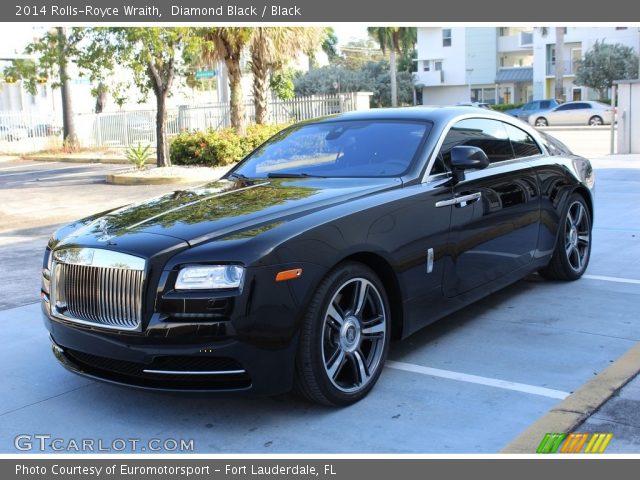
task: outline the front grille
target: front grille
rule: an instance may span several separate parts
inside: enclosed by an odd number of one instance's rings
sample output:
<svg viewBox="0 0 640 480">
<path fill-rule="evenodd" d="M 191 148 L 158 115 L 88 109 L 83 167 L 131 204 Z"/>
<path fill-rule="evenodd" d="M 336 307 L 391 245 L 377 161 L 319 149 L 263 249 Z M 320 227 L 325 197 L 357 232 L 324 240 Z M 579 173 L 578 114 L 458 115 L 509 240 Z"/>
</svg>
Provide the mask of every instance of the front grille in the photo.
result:
<svg viewBox="0 0 640 480">
<path fill-rule="evenodd" d="M 137 329 L 141 323 L 144 274 L 144 270 L 127 268 L 124 264 L 120 265 L 116 262 L 110 266 L 86 265 L 75 263 L 54 263 L 53 269 L 54 281 L 51 305 L 54 313 L 68 320 L 100 326 L 125 330 Z"/>
</svg>

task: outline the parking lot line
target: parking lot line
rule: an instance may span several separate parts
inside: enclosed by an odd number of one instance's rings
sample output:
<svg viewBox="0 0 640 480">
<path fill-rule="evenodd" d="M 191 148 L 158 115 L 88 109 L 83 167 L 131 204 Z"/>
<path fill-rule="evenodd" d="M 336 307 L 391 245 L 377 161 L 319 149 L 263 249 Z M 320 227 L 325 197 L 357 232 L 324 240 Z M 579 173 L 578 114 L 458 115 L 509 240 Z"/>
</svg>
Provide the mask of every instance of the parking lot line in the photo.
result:
<svg viewBox="0 0 640 480">
<path fill-rule="evenodd" d="M 29 170 L 17 172 L 5 173 L 4 174 L 0 173 L 0 177 L 6 177 L 10 176 L 23 175 L 34 174 L 42 172 L 47 172 L 49 173 L 53 171 L 57 171 L 75 168 L 82 168 L 84 165 L 75 165 L 73 166 L 61 167 L 53 169 L 42 169 L 33 171 Z"/>
<path fill-rule="evenodd" d="M 464 382 L 482 385 L 525 393 L 563 400 L 571 394 L 563 391 L 497 379 L 473 375 L 452 371 L 439 369 L 401 362 L 387 360 L 385 366 L 394 369 Z"/>
<path fill-rule="evenodd" d="M 40 162 L 42 163 L 29 164 L 17 165 L 9 167 L 0 168 L 0 172 L 5 172 L 3 171 L 10 170 L 20 168 L 25 168 L 42 165 L 48 164 L 52 164 L 49 162 Z"/>
<path fill-rule="evenodd" d="M 619 283 L 636 284 L 640 284 L 640 280 L 635 279 L 615 277 L 598 275 L 583 275 L 582 279 L 583 278 L 594 280 L 598 280 L 603 281 Z"/>
</svg>

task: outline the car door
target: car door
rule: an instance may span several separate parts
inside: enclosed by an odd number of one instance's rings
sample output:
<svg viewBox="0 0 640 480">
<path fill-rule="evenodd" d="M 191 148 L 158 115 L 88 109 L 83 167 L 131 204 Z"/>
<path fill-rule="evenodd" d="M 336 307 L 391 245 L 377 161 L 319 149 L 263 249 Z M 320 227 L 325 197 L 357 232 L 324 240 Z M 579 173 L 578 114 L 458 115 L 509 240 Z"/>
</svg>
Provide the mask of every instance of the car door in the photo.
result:
<svg viewBox="0 0 640 480">
<path fill-rule="evenodd" d="M 549 125 L 568 125 L 572 124 L 575 120 L 575 104 L 571 103 L 567 103 L 559 106 L 548 115 L 548 119 Z"/>
<path fill-rule="evenodd" d="M 579 103 L 574 103 L 572 106 L 574 107 L 570 110 L 571 114 L 569 117 L 568 124 L 573 125 L 587 125 L 590 114 L 591 105 L 587 103 L 581 102 Z"/>
<path fill-rule="evenodd" d="M 465 172 L 465 178 L 453 186 L 449 247 L 453 258 L 453 267 L 445 272 L 444 292 L 447 297 L 454 297 L 495 281 L 526 266 L 532 261 L 536 246 L 539 224 L 539 195 L 535 173 L 529 164 L 522 160 L 523 156 L 540 154 L 541 150 L 532 138 L 521 129 L 494 119 L 476 118 L 458 121 L 449 131 L 440 152 L 445 162 L 449 161 L 451 147 L 458 145 L 470 145 L 483 149 L 491 162 L 486 169 Z M 520 158 L 515 158 L 513 142 Z M 443 207 L 448 202 L 440 202 Z"/>
</svg>

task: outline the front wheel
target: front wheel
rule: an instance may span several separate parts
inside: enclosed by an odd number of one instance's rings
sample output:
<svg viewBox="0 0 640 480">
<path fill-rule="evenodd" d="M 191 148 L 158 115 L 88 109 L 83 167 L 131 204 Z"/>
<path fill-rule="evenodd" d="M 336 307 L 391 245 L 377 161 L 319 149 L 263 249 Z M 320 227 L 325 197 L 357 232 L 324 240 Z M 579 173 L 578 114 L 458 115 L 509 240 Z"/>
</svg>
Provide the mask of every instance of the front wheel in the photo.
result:
<svg viewBox="0 0 640 480">
<path fill-rule="evenodd" d="M 560 230 L 555 251 L 549 265 L 540 271 L 542 275 L 550 279 L 565 280 L 577 280 L 583 275 L 589 263 L 592 239 L 592 228 L 589 210 L 584 199 L 581 195 L 574 193 L 570 198 L 560 225 Z"/>
<path fill-rule="evenodd" d="M 334 406 L 346 406 L 354 403 L 365 397 L 377 381 L 383 368 L 389 347 L 390 327 L 390 308 L 383 284 L 374 272 L 363 264 L 350 262 L 336 268 L 323 280 L 313 298 L 302 325 L 296 365 L 295 390 L 313 402 Z"/>
<path fill-rule="evenodd" d="M 539 127 L 543 127 L 548 126 L 548 122 L 546 118 L 542 117 L 540 117 L 535 120 L 535 126 Z"/>
</svg>

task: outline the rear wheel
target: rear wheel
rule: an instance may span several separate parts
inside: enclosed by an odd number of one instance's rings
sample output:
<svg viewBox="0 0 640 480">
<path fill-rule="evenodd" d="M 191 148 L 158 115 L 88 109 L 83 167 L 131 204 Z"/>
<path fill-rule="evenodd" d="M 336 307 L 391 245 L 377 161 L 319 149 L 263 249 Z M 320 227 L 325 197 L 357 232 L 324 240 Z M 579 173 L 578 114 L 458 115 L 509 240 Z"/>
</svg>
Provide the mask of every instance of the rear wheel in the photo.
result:
<svg viewBox="0 0 640 480">
<path fill-rule="evenodd" d="M 561 280 L 577 280 L 583 275 L 588 265 L 590 257 L 592 234 L 591 220 L 589 210 L 583 197 L 578 194 L 573 194 L 570 198 L 561 223 L 559 235 L 553 256 L 548 266 L 539 272 L 547 278 Z"/>
<path fill-rule="evenodd" d="M 365 397 L 379 378 L 388 352 L 390 331 L 389 304 L 383 285 L 375 273 L 363 264 L 350 262 L 336 268 L 324 279 L 313 298 L 302 326 L 296 365 L 295 391 L 315 402 L 333 406 L 347 406 Z"/>
<path fill-rule="evenodd" d="M 603 125 L 603 119 L 599 116 L 594 116 L 590 118 L 588 124 L 591 126 L 598 126 Z"/>
<path fill-rule="evenodd" d="M 540 117 L 535 120 L 535 126 L 544 127 L 544 126 L 548 126 L 548 122 L 546 118 L 542 117 Z"/>
</svg>

